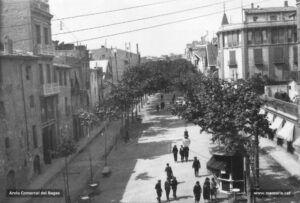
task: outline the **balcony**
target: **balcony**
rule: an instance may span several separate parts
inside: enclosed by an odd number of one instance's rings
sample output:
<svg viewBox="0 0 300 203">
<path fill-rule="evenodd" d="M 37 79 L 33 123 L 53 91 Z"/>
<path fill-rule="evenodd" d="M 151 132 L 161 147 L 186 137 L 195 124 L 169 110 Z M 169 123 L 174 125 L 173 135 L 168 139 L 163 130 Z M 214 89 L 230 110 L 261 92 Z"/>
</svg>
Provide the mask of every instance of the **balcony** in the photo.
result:
<svg viewBox="0 0 300 203">
<path fill-rule="evenodd" d="M 265 108 L 273 111 L 276 113 L 280 114 L 280 115 L 289 117 L 293 119 L 298 120 L 299 119 L 298 106 L 297 104 L 287 102 L 265 95 L 264 94 L 263 99 L 267 102 Z"/>
<path fill-rule="evenodd" d="M 59 84 L 57 83 L 50 83 L 42 85 L 42 86 L 41 94 L 44 96 L 49 96 L 57 94 L 61 93 L 60 92 Z"/>
<path fill-rule="evenodd" d="M 54 46 L 50 45 L 37 44 L 35 48 L 37 56 L 38 55 L 43 55 L 54 56 Z"/>
<path fill-rule="evenodd" d="M 41 10 L 45 12 L 49 13 L 49 4 L 47 2 L 49 1 L 41 0 L 35 0 L 33 1 L 32 2 L 32 8 L 35 9 Z"/>
</svg>

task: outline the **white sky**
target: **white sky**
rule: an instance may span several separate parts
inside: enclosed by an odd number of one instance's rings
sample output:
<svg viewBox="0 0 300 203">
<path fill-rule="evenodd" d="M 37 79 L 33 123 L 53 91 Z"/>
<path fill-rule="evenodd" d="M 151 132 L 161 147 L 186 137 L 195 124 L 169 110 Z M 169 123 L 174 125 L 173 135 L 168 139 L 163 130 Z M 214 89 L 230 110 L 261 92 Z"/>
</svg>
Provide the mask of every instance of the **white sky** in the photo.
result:
<svg viewBox="0 0 300 203">
<path fill-rule="evenodd" d="M 125 43 L 131 42 L 132 51 L 136 52 L 136 43 L 138 43 L 142 56 L 158 56 L 171 53 L 182 54 L 187 43 L 197 40 L 208 31 L 210 36 L 217 32 L 221 22 L 223 13 L 223 0 L 178 0 L 167 3 L 122 11 L 91 16 L 87 17 L 75 18 L 62 21 L 62 30 L 60 25 L 61 21 L 52 21 L 52 34 L 74 30 L 110 24 L 123 21 L 152 16 L 175 11 L 215 4 L 214 6 L 206 7 L 195 10 L 177 14 L 135 22 L 90 30 L 68 34 L 53 36 L 53 40 L 59 40 L 68 43 L 127 31 L 192 17 L 205 15 L 219 12 L 218 14 L 210 15 L 192 20 L 136 32 L 122 35 L 81 42 L 82 45 L 87 45 L 89 49 L 93 49 L 98 48 L 106 43 L 108 47 L 116 47 L 121 49 L 125 49 Z M 50 9 L 54 17 L 53 19 L 92 13 L 118 9 L 123 8 L 165 1 L 167 0 L 50 0 Z M 232 10 L 232 8 L 241 7 L 242 0 L 224 0 L 226 3 L 226 13 L 231 23 L 241 23 L 241 8 Z M 261 7 L 279 6 L 283 6 L 285 0 L 243 0 L 244 7 L 250 7 L 251 2 L 253 2 Z M 290 6 L 295 6 L 297 0 L 288 0 Z"/>
</svg>

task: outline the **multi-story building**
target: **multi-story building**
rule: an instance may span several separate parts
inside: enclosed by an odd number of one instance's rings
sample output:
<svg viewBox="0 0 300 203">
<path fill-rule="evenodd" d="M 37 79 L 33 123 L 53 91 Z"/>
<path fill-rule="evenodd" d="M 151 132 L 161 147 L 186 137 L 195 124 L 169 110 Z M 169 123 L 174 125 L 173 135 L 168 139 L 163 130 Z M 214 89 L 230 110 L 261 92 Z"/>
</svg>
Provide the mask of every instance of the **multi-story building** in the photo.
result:
<svg viewBox="0 0 300 203">
<path fill-rule="evenodd" d="M 24 186 L 33 176 L 40 174 L 43 166 L 43 141 L 41 135 L 42 131 L 41 127 L 40 104 L 41 89 L 39 83 L 38 77 L 35 76 L 39 74 L 39 68 L 37 64 L 39 57 L 30 53 L 13 51 L 12 46 L 12 41 L 6 37 L 3 49 L 0 53 L 0 146 L 0 201 L 4 197 L 6 188 L 14 188 Z"/>
<path fill-rule="evenodd" d="M 108 73 L 109 70 L 111 70 L 111 65 L 109 62 L 109 60 L 94 60 L 90 61 L 90 70 L 91 68 L 90 77 L 90 87 L 91 103 L 93 107 L 102 102 L 104 98 L 104 84 L 105 74 Z"/>
<path fill-rule="evenodd" d="M 112 71 L 112 75 L 111 79 L 112 83 L 116 84 L 117 82 L 121 80 L 123 73 L 126 69 L 134 66 L 139 64 L 140 60 L 140 56 L 138 51 L 137 49 L 137 54 L 133 53 L 132 52 L 119 49 L 117 49 L 107 48 L 103 46 L 99 49 L 91 50 L 91 56 L 92 60 L 104 60 L 104 59 L 108 60 L 111 65 Z"/>
<path fill-rule="evenodd" d="M 263 74 L 276 81 L 286 81 L 290 79 L 290 76 L 297 76 L 298 72 L 298 51 L 296 43 L 297 41 L 296 19 L 295 21 L 296 8 L 288 6 L 288 1 L 283 2 L 285 7 L 255 8 L 253 3 L 251 8 L 244 9 L 244 22 L 239 24 L 228 23 L 226 14 L 224 14 L 221 27 L 218 32 L 218 36 L 219 78 L 235 80 L 238 78 L 242 78 L 246 79 L 257 73 Z"/>
<path fill-rule="evenodd" d="M 86 110 L 90 110 L 91 105 L 90 96 L 90 83 L 89 56 L 89 52 L 85 46 L 76 46 L 73 44 L 57 44 L 55 48 L 55 55 L 58 57 L 65 57 L 65 64 L 71 67 L 69 74 L 69 81 L 67 78 L 67 83 L 70 83 L 71 95 L 70 101 L 66 101 L 71 105 L 71 111 L 73 123 L 73 136 L 76 141 L 85 135 L 83 127 L 82 127 L 79 115 L 79 110 L 82 109 Z"/>
<path fill-rule="evenodd" d="M 55 56 L 53 65 L 54 67 L 54 77 L 58 84 L 60 89 L 60 93 L 58 94 L 57 123 L 58 133 L 58 137 L 61 139 L 57 141 L 60 143 L 64 137 L 72 136 L 73 130 L 72 116 L 71 107 L 71 92 L 70 75 L 72 68 L 71 66 L 67 65 L 66 61 L 66 57 L 60 56 Z"/>
</svg>

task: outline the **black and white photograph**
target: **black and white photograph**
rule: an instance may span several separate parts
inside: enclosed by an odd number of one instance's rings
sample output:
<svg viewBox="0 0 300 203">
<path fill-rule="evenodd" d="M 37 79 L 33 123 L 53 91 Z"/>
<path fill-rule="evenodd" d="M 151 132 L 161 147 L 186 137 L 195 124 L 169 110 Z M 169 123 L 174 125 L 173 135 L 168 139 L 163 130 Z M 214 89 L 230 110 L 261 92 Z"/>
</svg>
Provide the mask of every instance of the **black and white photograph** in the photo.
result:
<svg viewBox="0 0 300 203">
<path fill-rule="evenodd" d="M 300 203 L 300 63 L 300 0 L 0 0 L 0 203 L 209 203 Z"/>
</svg>

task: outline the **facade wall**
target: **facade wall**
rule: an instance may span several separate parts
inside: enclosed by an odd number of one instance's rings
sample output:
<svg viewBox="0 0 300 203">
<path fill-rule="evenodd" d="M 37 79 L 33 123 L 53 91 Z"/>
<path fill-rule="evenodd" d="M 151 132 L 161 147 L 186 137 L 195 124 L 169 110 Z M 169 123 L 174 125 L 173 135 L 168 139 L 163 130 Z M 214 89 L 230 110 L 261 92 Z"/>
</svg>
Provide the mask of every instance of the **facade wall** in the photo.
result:
<svg viewBox="0 0 300 203">
<path fill-rule="evenodd" d="M 239 46 L 239 48 L 230 48 L 226 49 L 226 47 L 223 51 L 223 55 L 224 73 L 224 78 L 228 79 L 232 79 L 234 80 L 237 78 L 242 78 L 243 74 L 242 76 L 243 71 L 242 68 L 243 68 L 242 63 L 242 50 Z M 236 57 L 237 66 L 233 68 L 234 67 L 229 67 L 228 63 L 229 61 L 229 52 L 231 51 L 235 51 Z"/>
<path fill-rule="evenodd" d="M 6 177 L 9 171 L 13 170 L 15 173 L 15 182 L 16 186 L 20 187 L 28 182 L 33 176 L 38 175 L 38 171 L 34 166 L 34 159 L 38 156 L 40 160 L 40 168 L 43 164 L 42 160 L 43 158 L 41 132 L 41 125 L 40 108 L 39 110 L 40 102 L 39 103 L 40 89 L 36 75 L 38 72 L 36 59 L 32 59 L 24 60 L 15 58 L 7 59 L 1 58 L 1 64 L 2 75 L 5 75 L 1 87 L 0 101 L 4 101 L 5 115 L 1 118 L 0 131 L 0 159 L 1 163 L 0 168 L 0 184 L 1 194 L 5 194 L 4 191 L 9 184 Z M 9 147 L 6 146 L 6 139 L 9 139 Z"/>
</svg>

